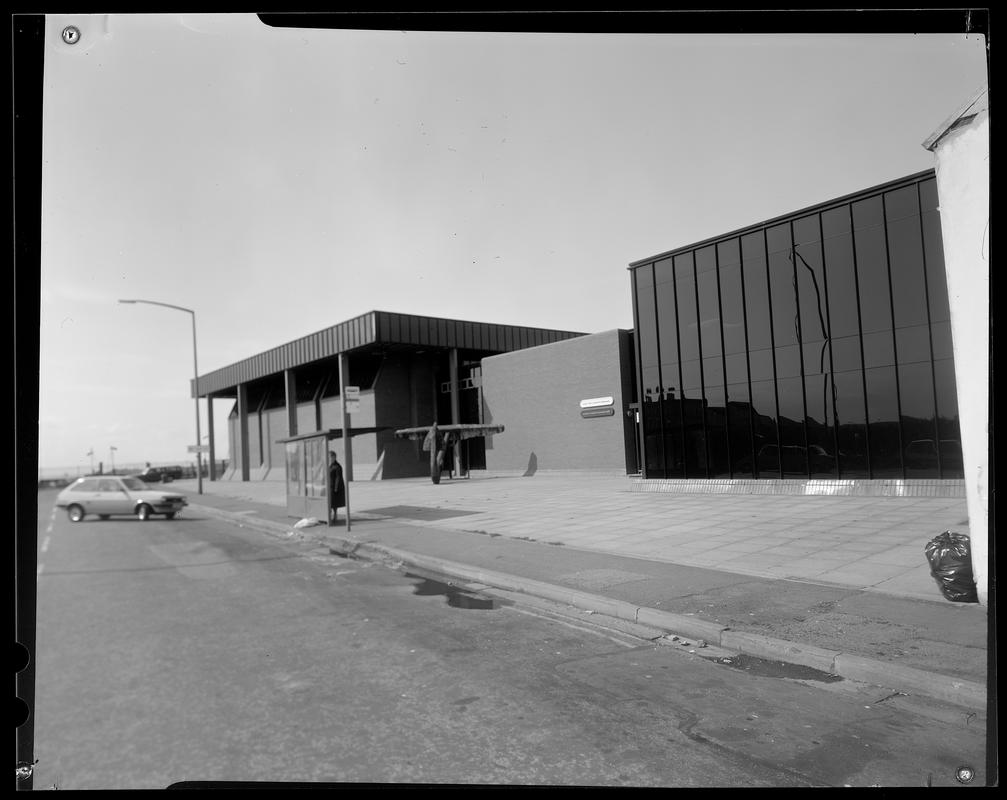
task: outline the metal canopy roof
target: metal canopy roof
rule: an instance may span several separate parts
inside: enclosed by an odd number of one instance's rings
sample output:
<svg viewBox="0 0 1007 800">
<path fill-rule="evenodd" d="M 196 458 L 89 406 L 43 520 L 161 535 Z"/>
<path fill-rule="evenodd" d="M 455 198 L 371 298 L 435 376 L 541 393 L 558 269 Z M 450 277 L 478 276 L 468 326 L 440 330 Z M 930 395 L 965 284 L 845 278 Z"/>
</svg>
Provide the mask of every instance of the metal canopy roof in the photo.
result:
<svg viewBox="0 0 1007 800">
<path fill-rule="evenodd" d="M 215 393 L 229 394 L 236 386 L 344 353 L 384 345 L 412 348 L 453 348 L 499 353 L 527 348 L 585 335 L 585 333 L 436 318 L 376 311 L 372 311 L 362 315 L 200 376 L 198 380 L 200 398 Z M 190 394 L 195 397 L 195 381 L 190 381 Z"/>
</svg>

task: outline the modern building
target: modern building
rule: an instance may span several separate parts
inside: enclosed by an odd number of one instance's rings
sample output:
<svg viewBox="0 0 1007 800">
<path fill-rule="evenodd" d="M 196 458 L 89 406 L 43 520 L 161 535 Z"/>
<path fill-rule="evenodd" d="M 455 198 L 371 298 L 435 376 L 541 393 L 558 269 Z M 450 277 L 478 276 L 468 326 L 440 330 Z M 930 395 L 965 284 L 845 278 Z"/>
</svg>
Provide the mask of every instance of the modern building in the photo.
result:
<svg viewBox="0 0 1007 800">
<path fill-rule="evenodd" d="M 953 351 L 936 180 L 931 170 L 631 263 L 644 478 L 744 478 L 961 479 L 963 471 Z"/>
<path fill-rule="evenodd" d="M 585 335 L 575 332 L 461 321 L 373 311 L 198 377 L 198 397 L 236 399 L 229 417 L 230 462 L 224 480 L 285 480 L 287 438 L 342 427 L 341 387 L 353 386 L 359 390 L 359 406 L 351 416 L 352 461 L 346 464 L 344 444 L 339 439 L 330 443 L 346 466 L 348 479 L 413 477 L 429 474 L 429 459 L 417 443 L 394 438 L 394 429 L 441 423 L 482 423 L 481 362 L 487 357 L 516 350 L 541 346 Z M 468 440 L 461 454 L 466 460 L 462 468 L 485 469 L 486 449 L 493 447 L 493 438 Z M 210 464 L 214 464 L 216 444 L 211 436 Z M 209 429 L 213 432 L 212 403 L 208 403 L 211 415 Z"/>
<path fill-rule="evenodd" d="M 426 476 L 430 462 L 417 443 L 394 438 L 394 429 L 451 422 L 504 424 L 506 432 L 466 442 L 459 468 L 521 474 L 544 470 L 603 470 L 655 479 L 922 479 L 960 482 L 964 474 L 944 252 L 935 173 L 932 169 L 630 264 L 635 329 L 591 334 L 372 312 L 200 377 L 199 396 L 236 398 L 229 425 L 231 466 L 225 479 L 284 479 L 287 440 L 329 429 L 340 457 L 341 386 L 359 386 L 360 405 L 352 416 L 351 480 Z"/>
</svg>

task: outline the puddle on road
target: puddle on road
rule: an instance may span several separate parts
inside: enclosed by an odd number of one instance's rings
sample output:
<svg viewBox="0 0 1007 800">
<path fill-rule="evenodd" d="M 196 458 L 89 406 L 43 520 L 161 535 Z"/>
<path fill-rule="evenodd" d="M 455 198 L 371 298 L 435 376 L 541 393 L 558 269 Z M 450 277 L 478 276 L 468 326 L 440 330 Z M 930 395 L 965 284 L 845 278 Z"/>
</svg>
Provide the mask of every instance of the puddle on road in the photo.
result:
<svg viewBox="0 0 1007 800">
<path fill-rule="evenodd" d="M 842 681 L 843 677 L 802 665 L 759 658 L 743 654 L 710 659 L 712 662 L 764 677 L 789 678 L 793 679 L 818 681 L 828 683 Z"/>
<path fill-rule="evenodd" d="M 415 579 L 419 581 L 414 587 L 414 594 L 424 596 L 445 595 L 449 606 L 465 609 L 490 610 L 514 604 L 508 601 L 479 596 L 444 582 L 435 580 L 411 573 L 405 573 L 408 578 Z"/>
</svg>

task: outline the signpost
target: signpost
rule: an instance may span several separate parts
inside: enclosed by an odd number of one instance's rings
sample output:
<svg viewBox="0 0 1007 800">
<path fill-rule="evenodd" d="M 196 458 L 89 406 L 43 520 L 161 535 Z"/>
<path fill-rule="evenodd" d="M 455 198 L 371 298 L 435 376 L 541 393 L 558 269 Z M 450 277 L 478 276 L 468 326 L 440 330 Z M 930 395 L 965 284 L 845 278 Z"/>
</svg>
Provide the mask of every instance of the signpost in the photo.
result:
<svg viewBox="0 0 1007 800">
<path fill-rule="evenodd" d="M 189 445 L 186 450 L 190 453 L 209 453 L 209 445 Z"/>
</svg>

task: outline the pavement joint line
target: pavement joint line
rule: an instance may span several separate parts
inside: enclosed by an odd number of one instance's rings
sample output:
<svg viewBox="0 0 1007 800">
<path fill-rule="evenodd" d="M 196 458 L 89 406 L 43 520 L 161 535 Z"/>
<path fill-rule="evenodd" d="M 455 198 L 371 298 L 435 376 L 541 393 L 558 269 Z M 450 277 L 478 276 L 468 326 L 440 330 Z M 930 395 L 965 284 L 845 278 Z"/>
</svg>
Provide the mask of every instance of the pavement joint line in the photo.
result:
<svg viewBox="0 0 1007 800">
<path fill-rule="evenodd" d="M 377 556 L 375 560 L 407 563 L 442 574 L 551 600 L 637 624 L 659 628 L 673 634 L 689 636 L 723 648 L 758 657 L 788 662 L 826 671 L 844 678 L 900 691 L 904 690 L 965 707 L 986 710 L 987 690 L 983 684 L 923 670 L 781 639 L 761 634 L 738 631 L 693 617 L 641 606 L 587 592 L 397 549 L 336 532 L 324 534 L 321 538 L 332 554 L 367 558 L 370 552 Z M 240 526 L 255 528 L 267 533 L 289 536 L 299 530 L 310 535 L 315 527 L 331 532 L 328 526 L 315 526 L 300 529 L 263 519 L 190 503 L 189 509 L 217 516 Z M 342 550 L 332 546 L 333 541 L 344 544 Z"/>
</svg>

